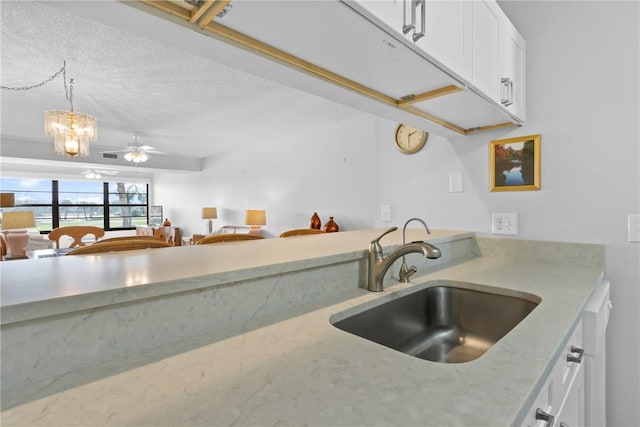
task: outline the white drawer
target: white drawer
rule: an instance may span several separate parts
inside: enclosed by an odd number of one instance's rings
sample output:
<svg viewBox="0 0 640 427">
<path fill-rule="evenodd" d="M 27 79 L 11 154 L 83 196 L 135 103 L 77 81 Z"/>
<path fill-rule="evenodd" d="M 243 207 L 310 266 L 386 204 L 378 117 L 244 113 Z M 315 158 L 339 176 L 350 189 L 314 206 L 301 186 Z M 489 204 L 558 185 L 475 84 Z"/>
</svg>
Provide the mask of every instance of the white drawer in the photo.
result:
<svg viewBox="0 0 640 427">
<path fill-rule="evenodd" d="M 583 335 L 583 324 L 581 320 L 565 345 L 561 354 L 552 372 L 553 383 L 551 400 L 554 414 L 556 414 L 562 407 L 568 391 L 574 379 L 581 369 L 584 362 L 584 354 L 579 354 L 583 347 L 582 339 Z"/>
</svg>

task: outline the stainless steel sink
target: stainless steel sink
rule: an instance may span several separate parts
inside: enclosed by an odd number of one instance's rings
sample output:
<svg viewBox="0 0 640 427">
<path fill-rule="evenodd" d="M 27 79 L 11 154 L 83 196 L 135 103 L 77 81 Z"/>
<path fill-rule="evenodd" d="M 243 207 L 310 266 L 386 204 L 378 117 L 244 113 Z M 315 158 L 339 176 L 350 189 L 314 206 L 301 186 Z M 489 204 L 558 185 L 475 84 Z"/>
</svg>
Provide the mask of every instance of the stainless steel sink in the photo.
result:
<svg viewBox="0 0 640 427">
<path fill-rule="evenodd" d="M 332 317 L 332 324 L 339 329 L 388 347 L 419 358 L 444 363 L 459 363 L 471 361 L 479 357 L 517 325 L 540 303 L 541 299 L 536 295 L 461 282 L 445 281 L 437 281 L 433 285 L 398 297 L 358 313 L 336 321 L 337 315 Z"/>
</svg>

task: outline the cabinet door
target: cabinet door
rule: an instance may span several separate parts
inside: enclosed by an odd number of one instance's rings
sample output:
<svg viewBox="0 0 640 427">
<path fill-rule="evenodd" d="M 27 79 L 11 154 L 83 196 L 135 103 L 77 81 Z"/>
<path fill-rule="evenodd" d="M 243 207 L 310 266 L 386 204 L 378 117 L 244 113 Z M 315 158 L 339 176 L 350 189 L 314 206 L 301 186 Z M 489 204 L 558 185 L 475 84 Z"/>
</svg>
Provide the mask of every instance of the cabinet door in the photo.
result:
<svg viewBox="0 0 640 427">
<path fill-rule="evenodd" d="M 417 39 L 416 46 L 433 59 L 461 78 L 470 82 L 472 77 L 472 2 L 459 0 L 450 1 L 432 0 L 426 0 L 424 4 L 411 0 L 360 0 L 349 3 L 355 3 L 371 18 L 387 25 L 393 32 L 402 36 L 411 44 L 415 34 L 425 34 Z"/>
<path fill-rule="evenodd" d="M 571 427 L 584 425 L 584 415 L 585 411 L 584 404 L 584 369 L 579 367 L 566 396 L 564 404 L 557 416 L 557 425 L 562 427 L 566 426 Z"/>
<path fill-rule="evenodd" d="M 411 12 L 412 0 L 358 0 L 350 1 L 342 0 L 348 3 L 352 3 L 359 6 L 359 10 L 363 11 L 374 22 L 378 21 L 386 25 L 392 31 L 396 34 L 402 35 L 410 41 L 414 31 L 407 26 L 411 26 Z"/>
<path fill-rule="evenodd" d="M 526 48 L 525 41 L 506 17 L 502 21 L 500 26 L 499 43 L 499 56 L 501 87 L 501 102 L 506 109 L 523 121 L 525 118 L 525 64 Z"/>
<path fill-rule="evenodd" d="M 473 1 L 473 85 L 488 97 L 496 102 L 500 102 L 499 60 L 498 53 L 499 45 L 498 40 L 499 35 L 500 13 L 499 8 L 495 2 L 491 0 Z"/>
<path fill-rule="evenodd" d="M 417 45 L 438 62 L 465 80 L 471 82 L 472 78 L 472 25 L 473 3 L 468 1 L 438 1 L 428 0 L 425 5 L 425 11 L 426 23 L 424 28 L 425 36 L 418 40 Z"/>
</svg>

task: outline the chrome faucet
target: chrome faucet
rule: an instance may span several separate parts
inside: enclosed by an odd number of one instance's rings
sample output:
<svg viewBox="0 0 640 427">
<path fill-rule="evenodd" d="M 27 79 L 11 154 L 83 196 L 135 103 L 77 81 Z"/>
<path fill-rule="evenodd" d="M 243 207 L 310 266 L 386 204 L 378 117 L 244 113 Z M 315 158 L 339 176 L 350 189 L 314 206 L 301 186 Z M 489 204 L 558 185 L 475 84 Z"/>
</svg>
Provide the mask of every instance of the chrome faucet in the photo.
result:
<svg viewBox="0 0 640 427">
<path fill-rule="evenodd" d="M 410 253 L 422 253 L 426 258 L 435 259 L 441 257 L 441 253 L 438 248 L 428 243 L 420 241 L 416 242 L 406 243 L 396 249 L 386 257 L 383 256 L 382 248 L 379 242 L 381 238 L 390 233 L 397 230 L 397 227 L 392 227 L 371 242 L 368 255 L 368 291 L 377 292 L 383 291 L 383 280 L 386 273 L 393 263 L 399 258 Z"/>
<path fill-rule="evenodd" d="M 412 275 L 417 272 L 417 268 L 414 266 L 409 267 L 406 263 L 405 256 L 403 256 L 402 264 L 399 272 L 399 276 L 400 282 L 405 283 L 409 283 L 409 280 Z M 403 227 L 403 241 L 402 239 L 403 246 L 406 242 L 406 229 L 409 223 L 413 221 L 417 221 L 421 223 L 424 227 L 428 235 L 431 233 L 427 225 L 422 219 L 416 217 L 410 219 L 406 221 Z"/>
</svg>

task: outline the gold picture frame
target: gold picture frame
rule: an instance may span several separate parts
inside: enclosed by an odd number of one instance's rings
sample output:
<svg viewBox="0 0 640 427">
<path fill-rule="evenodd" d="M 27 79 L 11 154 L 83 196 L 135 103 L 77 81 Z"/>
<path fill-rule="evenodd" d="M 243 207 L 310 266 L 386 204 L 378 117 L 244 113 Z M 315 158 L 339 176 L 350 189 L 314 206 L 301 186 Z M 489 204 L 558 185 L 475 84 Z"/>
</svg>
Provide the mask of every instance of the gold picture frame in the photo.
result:
<svg viewBox="0 0 640 427">
<path fill-rule="evenodd" d="M 540 168 L 541 162 L 541 135 L 538 134 L 499 140 L 492 140 L 490 144 L 490 188 L 492 192 L 507 191 L 523 191 L 540 190 L 541 186 Z"/>
</svg>

